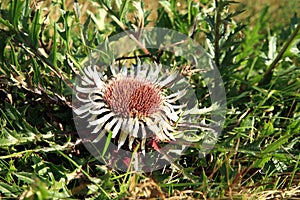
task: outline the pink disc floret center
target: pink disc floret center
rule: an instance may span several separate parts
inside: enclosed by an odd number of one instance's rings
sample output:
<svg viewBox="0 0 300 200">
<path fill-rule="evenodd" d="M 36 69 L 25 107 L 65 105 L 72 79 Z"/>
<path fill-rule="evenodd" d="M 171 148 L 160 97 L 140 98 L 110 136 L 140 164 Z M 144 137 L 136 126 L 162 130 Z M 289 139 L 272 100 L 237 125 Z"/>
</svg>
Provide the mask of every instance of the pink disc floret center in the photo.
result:
<svg viewBox="0 0 300 200">
<path fill-rule="evenodd" d="M 126 77 L 121 77 L 120 79 L 116 78 L 110 81 L 107 85 L 104 92 L 104 98 L 107 103 L 114 112 L 124 117 L 131 117 L 135 118 L 136 117 L 140 119 L 151 116 L 155 112 L 159 111 L 162 101 L 161 92 L 160 88 L 149 82 L 145 80 L 141 80 L 136 78 Z"/>
</svg>

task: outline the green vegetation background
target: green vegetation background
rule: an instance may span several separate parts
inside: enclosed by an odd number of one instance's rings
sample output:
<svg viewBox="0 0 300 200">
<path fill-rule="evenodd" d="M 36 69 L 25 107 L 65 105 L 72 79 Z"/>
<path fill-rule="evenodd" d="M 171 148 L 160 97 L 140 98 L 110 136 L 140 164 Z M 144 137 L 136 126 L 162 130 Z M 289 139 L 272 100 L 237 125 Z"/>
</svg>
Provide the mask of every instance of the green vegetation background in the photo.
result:
<svg viewBox="0 0 300 200">
<path fill-rule="evenodd" d="M 113 198 L 133 199 L 142 198 L 165 199 L 207 199 L 211 198 L 256 199 L 300 197 L 300 174 L 299 170 L 300 150 L 300 93 L 300 36 L 299 32 L 300 20 L 296 12 L 300 10 L 300 0 L 245 1 L 240 3 L 219 0 L 157 1 L 108 1 L 104 0 L 84 1 L 50 1 L 14 0 L 0 2 L 0 192 L 0 198 L 40 199 L 106 199 Z M 88 58 L 89 51 L 110 36 L 128 29 L 149 26 L 163 27 L 179 31 L 192 37 L 204 47 L 213 58 L 222 76 L 227 94 L 228 107 L 224 130 L 219 142 L 206 158 L 198 158 L 197 154 L 199 150 L 196 146 L 189 150 L 178 162 L 182 167 L 179 171 L 169 168 L 149 174 L 111 171 L 91 156 L 83 146 L 80 141 L 72 121 L 71 98 L 74 79 L 84 60 Z M 201 103 L 206 104 L 199 75 L 187 66 L 179 65 L 177 69 L 184 72 L 193 82 Z M 163 54 L 161 58 L 177 64 L 172 56 Z"/>
</svg>

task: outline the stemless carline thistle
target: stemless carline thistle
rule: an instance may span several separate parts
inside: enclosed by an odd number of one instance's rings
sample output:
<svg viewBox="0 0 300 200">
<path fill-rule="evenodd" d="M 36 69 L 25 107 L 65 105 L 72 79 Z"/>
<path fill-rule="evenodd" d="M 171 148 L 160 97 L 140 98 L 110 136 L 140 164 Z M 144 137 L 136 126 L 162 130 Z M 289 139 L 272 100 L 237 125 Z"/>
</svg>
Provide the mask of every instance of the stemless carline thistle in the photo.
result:
<svg viewBox="0 0 300 200">
<path fill-rule="evenodd" d="M 174 134 L 176 131 L 176 125 L 186 105 L 178 103 L 185 93 L 185 90 L 173 91 L 167 90 L 178 80 L 178 73 L 171 71 L 167 74 L 162 73 L 162 66 L 159 64 L 143 64 L 139 63 L 136 65 L 131 65 L 130 68 L 124 66 L 119 70 L 113 65 L 109 66 L 112 76 L 108 78 L 104 73 L 99 71 L 97 66 L 89 66 L 84 69 L 84 74 L 81 78 L 81 82 L 76 87 L 76 98 L 83 104 L 73 111 L 82 118 L 87 118 L 90 126 L 94 127 L 92 133 L 98 135 L 92 142 L 98 142 L 107 132 L 111 131 L 113 138 L 118 138 L 118 149 L 120 149 L 128 137 L 128 146 L 131 151 L 133 144 L 136 139 L 141 139 L 140 149 L 145 153 L 145 147 L 147 138 L 152 137 L 164 142 L 166 141 L 175 140 Z"/>
</svg>

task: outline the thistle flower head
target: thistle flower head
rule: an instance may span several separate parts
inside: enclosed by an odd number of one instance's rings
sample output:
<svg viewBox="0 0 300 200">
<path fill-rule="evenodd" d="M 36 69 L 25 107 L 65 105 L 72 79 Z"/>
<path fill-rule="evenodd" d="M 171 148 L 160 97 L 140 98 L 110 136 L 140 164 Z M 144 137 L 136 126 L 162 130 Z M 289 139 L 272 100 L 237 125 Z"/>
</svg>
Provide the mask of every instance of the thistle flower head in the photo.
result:
<svg viewBox="0 0 300 200">
<path fill-rule="evenodd" d="M 76 86 L 76 98 L 83 104 L 73 111 L 82 118 L 88 118 L 89 126 L 93 127 L 92 134 L 97 134 L 96 139 L 92 142 L 98 142 L 107 132 L 111 131 L 113 138 L 117 138 L 119 150 L 124 144 L 128 138 L 128 146 L 131 151 L 134 141 L 141 141 L 140 147 L 143 152 L 145 151 L 146 138 L 150 137 L 157 138 L 161 141 L 175 140 L 174 134 L 176 131 L 176 124 L 180 117 L 182 110 L 186 105 L 182 105 L 178 104 L 179 99 L 185 94 L 185 90 L 173 91 L 167 89 L 174 84 L 178 77 L 178 74 L 173 72 L 161 74 L 162 66 L 157 64 L 143 64 L 139 63 L 135 66 L 131 65 L 129 69 L 125 66 L 118 71 L 112 65 L 110 69 L 112 76 L 108 78 L 104 73 L 99 72 L 96 66 L 90 66 L 84 69 L 85 73 L 81 80 L 80 84 Z"/>
</svg>

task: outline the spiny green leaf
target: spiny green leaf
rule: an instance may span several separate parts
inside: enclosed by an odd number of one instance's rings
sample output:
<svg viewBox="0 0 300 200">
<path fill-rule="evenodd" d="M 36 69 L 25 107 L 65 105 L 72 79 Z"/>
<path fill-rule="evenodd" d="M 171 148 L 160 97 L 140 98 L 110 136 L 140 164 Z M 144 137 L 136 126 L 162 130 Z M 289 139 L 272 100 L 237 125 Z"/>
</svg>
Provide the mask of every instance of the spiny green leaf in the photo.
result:
<svg viewBox="0 0 300 200">
<path fill-rule="evenodd" d="M 272 158 L 272 154 L 276 154 L 276 151 L 281 148 L 282 145 L 286 143 L 291 136 L 292 135 L 286 134 L 274 142 L 268 145 L 267 146 L 266 148 L 262 150 L 260 154 L 262 158 L 256 160 L 253 166 L 255 168 L 263 168 L 264 165 Z"/>
<path fill-rule="evenodd" d="M 15 172 L 14 174 L 18 179 L 19 181 L 23 181 L 24 183 L 28 183 L 30 184 L 36 181 L 32 178 L 35 176 L 31 173 L 27 172 Z"/>
<path fill-rule="evenodd" d="M 20 190 L 16 188 L 16 187 L 9 184 L 5 183 L 1 181 L 0 182 L 0 189 L 1 193 L 10 197 L 17 197 L 19 192 L 20 192 Z"/>
</svg>

